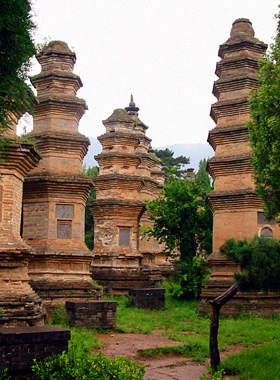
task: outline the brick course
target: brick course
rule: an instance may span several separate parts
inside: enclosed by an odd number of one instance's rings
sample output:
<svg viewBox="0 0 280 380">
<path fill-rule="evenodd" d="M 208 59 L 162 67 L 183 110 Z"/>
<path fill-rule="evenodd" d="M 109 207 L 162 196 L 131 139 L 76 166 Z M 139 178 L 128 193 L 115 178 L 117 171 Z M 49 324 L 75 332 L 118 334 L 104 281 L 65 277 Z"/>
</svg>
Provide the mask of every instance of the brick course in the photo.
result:
<svg viewBox="0 0 280 380">
<path fill-rule="evenodd" d="M 69 319 L 70 327 L 74 326 L 81 327 L 85 326 L 87 327 L 94 328 L 99 327 L 107 329 L 112 329 L 116 327 L 116 322 L 117 302 L 112 301 L 108 301 L 98 300 L 100 301 L 78 302 L 66 302 L 66 309 Z"/>
</svg>

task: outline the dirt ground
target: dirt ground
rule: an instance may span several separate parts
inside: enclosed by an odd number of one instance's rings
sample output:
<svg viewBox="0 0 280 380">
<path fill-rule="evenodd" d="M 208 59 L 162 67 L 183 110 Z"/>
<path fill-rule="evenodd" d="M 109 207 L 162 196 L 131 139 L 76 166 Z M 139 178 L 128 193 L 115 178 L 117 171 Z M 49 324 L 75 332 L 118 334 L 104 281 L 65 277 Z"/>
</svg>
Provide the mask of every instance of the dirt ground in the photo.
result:
<svg viewBox="0 0 280 380">
<path fill-rule="evenodd" d="M 99 340 L 103 347 L 102 350 L 108 357 L 112 358 L 116 356 L 124 356 L 135 360 L 141 364 L 146 366 L 145 376 L 144 379 L 157 380 L 199 380 L 202 375 L 207 373 L 208 361 L 202 364 L 193 362 L 189 359 L 182 356 L 167 355 L 150 358 L 144 358 L 139 356 L 137 352 L 140 349 L 146 349 L 164 346 L 174 346 L 182 344 L 161 335 L 159 331 L 149 334 L 120 333 L 104 334 L 99 334 Z M 240 351 L 242 347 L 232 347 L 234 351 Z M 227 353 L 222 353 L 221 358 L 223 359 Z M 239 379 L 236 377 L 231 377 L 230 380 Z"/>
</svg>

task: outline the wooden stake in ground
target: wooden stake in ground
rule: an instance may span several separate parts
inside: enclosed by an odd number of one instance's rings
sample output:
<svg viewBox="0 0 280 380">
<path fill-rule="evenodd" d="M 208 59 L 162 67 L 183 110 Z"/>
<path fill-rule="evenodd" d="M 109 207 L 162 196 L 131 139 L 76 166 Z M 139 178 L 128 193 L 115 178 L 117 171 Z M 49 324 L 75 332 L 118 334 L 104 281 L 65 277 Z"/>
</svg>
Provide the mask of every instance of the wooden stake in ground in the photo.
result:
<svg viewBox="0 0 280 380">
<path fill-rule="evenodd" d="M 218 334 L 219 324 L 220 310 L 222 306 L 232 298 L 233 298 L 236 293 L 238 289 L 238 284 L 234 283 L 228 290 L 221 295 L 210 301 L 209 302 L 212 307 L 211 321 L 210 328 L 210 352 L 211 368 L 216 371 L 220 362 L 220 356 L 218 346 Z"/>
</svg>

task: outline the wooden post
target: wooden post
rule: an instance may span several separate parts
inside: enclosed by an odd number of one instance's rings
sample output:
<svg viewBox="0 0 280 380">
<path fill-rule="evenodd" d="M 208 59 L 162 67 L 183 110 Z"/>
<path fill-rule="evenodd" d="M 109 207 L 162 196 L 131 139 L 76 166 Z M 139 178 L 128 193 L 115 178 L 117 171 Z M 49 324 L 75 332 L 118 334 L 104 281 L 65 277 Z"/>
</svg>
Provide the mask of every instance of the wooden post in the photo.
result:
<svg viewBox="0 0 280 380">
<path fill-rule="evenodd" d="M 222 306 L 232 298 L 233 298 L 236 293 L 238 289 L 238 284 L 234 283 L 228 290 L 221 295 L 208 302 L 212 305 L 212 311 L 210 329 L 210 340 L 209 344 L 210 350 L 210 354 L 211 368 L 216 371 L 220 362 L 220 356 L 218 346 L 218 336 L 219 322 L 220 310 Z"/>
</svg>

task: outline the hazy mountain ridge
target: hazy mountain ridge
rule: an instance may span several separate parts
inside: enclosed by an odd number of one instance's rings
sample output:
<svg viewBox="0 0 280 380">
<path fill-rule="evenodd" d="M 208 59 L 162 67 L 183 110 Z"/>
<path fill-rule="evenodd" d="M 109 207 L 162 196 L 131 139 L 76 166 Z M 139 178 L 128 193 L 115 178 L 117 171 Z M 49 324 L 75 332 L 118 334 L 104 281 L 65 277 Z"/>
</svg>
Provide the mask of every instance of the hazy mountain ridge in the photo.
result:
<svg viewBox="0 0 280 380">
<path fill-rule="evenodd" d="M 193 144 L 179 144 L 169 145 L 165 147 L 152 147 L 158 149 L 163 149 L 167 148 L 173 151 L 175 157 L 182 155 L 190 158 L 190 164 L 187 166 L 196 170 L 197 170 L 199 165 L 199 161 L 204 158 L 208 158 L 214 156 L 214 151 L 208 143 L 195 143 Z M 97 138 L 89 137 L 91 144 L 89 148 L 88 152 L 84 160 L 84 165 L 87 167 L 94 166 L 98 165 L 96 161 L 93 156 L 98 154 L 102 151 L 102 147 Z"/>
</svg>

